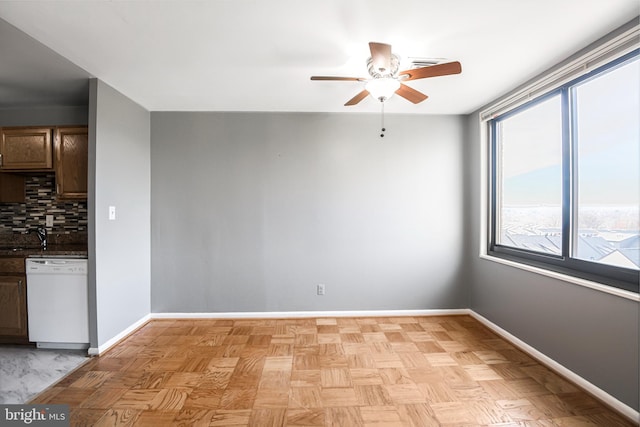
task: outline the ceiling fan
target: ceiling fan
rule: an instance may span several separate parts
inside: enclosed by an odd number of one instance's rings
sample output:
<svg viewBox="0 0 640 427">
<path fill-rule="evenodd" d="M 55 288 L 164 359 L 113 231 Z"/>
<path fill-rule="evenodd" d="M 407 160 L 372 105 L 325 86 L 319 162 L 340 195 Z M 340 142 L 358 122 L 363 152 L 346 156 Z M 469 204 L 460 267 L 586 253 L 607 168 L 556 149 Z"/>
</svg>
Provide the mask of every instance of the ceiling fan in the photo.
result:
<svg viewBox="0 0 640 427">
<path fill-rule="evenodd" d="M 310 80 L 329 81 L 353 81 L 366 82 L 365 89 L 344 104 L 346 106 L 356 105 L 369 95 L 383 103 L 395 93 L 415 104 L 419 103 L 427 99 L 426 95 L 404 84 L 404 82 L 420 79 L 461 73 L 461 64 L 457 62 L 439 63 L 398 72 L 400 60 L 398 56 L 392 53 L 390 44 L 370 42 L 369 46 L 372 56 L 366 61 L 370 78 L 329 76 L 312 76 Z"/>
</svg>

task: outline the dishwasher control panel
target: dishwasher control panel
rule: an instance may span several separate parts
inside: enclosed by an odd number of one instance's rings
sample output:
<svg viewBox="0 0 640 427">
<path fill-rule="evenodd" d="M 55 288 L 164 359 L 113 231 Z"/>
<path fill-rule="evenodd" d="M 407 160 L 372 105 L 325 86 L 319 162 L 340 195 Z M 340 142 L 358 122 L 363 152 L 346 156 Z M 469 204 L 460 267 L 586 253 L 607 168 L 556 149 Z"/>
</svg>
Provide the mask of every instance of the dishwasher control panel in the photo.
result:
<svg viewBox="0 0 640 427">
<path fill-rule="evenodd" d="M 27 274 L 87 274 L 87 259 L 72 259 L 54 258 L 50 259 L 40 258 L 28 258 L 26 261 L 26 266 Z"/>
</svg>

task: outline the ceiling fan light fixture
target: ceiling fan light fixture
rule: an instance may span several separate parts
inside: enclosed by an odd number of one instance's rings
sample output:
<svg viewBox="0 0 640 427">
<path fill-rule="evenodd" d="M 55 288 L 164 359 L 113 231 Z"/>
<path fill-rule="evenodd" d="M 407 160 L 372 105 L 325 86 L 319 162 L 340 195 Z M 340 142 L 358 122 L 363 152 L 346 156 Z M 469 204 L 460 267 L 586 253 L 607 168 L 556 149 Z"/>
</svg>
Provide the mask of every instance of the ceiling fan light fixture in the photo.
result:
<svg viewBox="0 0 640 427">
<path fill-rule="evenodd" d="M 389 77 L 384 77 L 382 78 L 376 78 L 368 81 L 365 88 L 370 94 L 373 98 L 382 102 L 387 100 L 399 89 L 401 85 L 399 81 L 395 78 Z"/>
<path fill-rule="evenodd" d="M 352 106 L 358 104 L 369 95 L 381 102 L 384 110 L 384 102 L 390 98 L 395 93 L 414 104 L 418 104 L 428 98 L 428 96 L 408 86 L 404 82 L 420 79 L 457 74 L 461 73 L 462 69 L 460 62 L 443 62 L 438 58 L 434 59 L 424 58 L 413 58 L 413 67 L 403 71 L 398 71 L 400 58 L 391 52 L 391 45 L 377 42 L 369 42 L 369 48 L 371 55 L 366 63 L 371 78 L 332 76 L 311 76 L 311 80 L 332 81 L 350 81 L 365 82 L 365 88 L 344 104 L 346 106 Z"/>
</svg>

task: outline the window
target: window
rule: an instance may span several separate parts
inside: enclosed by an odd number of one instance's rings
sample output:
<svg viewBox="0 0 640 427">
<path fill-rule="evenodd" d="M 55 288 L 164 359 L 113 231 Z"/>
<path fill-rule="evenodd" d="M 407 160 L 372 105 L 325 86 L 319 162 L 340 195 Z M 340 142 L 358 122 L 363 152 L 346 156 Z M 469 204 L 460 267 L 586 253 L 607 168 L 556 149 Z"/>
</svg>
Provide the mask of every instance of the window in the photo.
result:
<svg viewBox="0 0 640 427">
<path fill-rule="evenodd" d="M 640 55 L 636 50 L 612 62 L 490 120 L 491 176 L 490 214 L 488 254 L 637 292 L 640 268 L 640 78 Z"/>
</svg>

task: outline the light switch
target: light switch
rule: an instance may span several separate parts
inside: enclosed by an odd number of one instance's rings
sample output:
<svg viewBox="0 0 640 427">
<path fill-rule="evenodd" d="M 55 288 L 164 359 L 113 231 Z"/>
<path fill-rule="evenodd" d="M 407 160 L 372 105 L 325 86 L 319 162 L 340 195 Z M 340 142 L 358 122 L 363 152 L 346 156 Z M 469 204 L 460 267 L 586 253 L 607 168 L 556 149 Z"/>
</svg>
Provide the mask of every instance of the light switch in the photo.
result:
<svg viewBox="0 0 640 427">
<path fill-rule="evenodd" d="M 116 220 L 116 207 L 114 206 L 109 206 L 109 220 Z"/>
<path fill-rule="evenodd" d="M 45 226 L 48 227 L 53 227 L 53 215 L 46 215 L 45 220 Z"/>
</svg>

